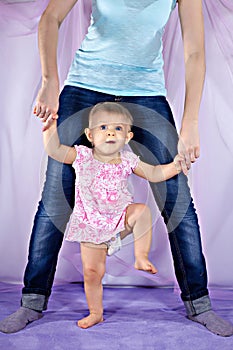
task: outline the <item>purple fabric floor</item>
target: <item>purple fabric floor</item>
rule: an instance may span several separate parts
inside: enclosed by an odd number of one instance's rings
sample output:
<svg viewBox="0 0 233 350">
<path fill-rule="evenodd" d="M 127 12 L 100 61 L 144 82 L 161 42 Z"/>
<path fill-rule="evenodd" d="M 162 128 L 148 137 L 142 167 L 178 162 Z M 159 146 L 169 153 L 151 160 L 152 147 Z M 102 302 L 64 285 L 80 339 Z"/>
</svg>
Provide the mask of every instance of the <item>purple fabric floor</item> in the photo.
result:
<svg viewBox="0 0 233 350">
<path fill-rule="evenodd" d="M 104 287 L 105 322 L 86 330 L 79 329 L 76 325 L 76 320 L 87 314 L 87 309 L 82 284 L 67 284 L 65 285 L 55 285 L 49 304 L 49 309 L 41 320 L 32 323 L 20 332 L 8 335 L 0 332 L 0 348 L 6 350 L 16 349 L 21 350 L 71 350 L 75 349 L 84 350 L 119 350 L 195 350 L 233 350 L 233 337 L 223 338 L 212 334 L 199 324 L 189 321 L 185 316 L 183 305 L 178 294 L 173 292 L 172 288 L 151 288 L 135 287 L 137 288 Z M 211 288 L 210 293 L 214 310 L 218 310 L 218 314 L 233 323 L 233 290 Z M 0 283 L 0 315 L 1 319 L 18 308 L 21 292 L 21 286 Z"/>
</svg>

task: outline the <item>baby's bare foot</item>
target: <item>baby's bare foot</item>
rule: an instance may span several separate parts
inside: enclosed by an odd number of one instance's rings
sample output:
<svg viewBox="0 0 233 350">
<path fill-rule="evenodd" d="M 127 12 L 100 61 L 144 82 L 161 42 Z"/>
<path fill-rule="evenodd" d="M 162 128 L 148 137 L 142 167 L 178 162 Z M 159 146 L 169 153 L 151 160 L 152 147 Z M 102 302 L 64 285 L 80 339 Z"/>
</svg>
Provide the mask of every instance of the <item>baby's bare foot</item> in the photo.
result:
<svg viewBox="0 0 233 350">
<path fill-rule="evenodd" d="M 136 259 L 134 267 L 139 270 L 143 270 L 152 274 L 155 274 L 159 271 L 156 268 L 147 258 L 143 257 L 142 258 L 138 258 Z"/>
<path fill-rule="evenodd" d="M 88 314 L 90 315 L 78 321 L 77 324 L 79 327 L 85 329 L 91 327 L 96 324 L 103 322 L 103 315 L 101 314 Z"/>
</svg>

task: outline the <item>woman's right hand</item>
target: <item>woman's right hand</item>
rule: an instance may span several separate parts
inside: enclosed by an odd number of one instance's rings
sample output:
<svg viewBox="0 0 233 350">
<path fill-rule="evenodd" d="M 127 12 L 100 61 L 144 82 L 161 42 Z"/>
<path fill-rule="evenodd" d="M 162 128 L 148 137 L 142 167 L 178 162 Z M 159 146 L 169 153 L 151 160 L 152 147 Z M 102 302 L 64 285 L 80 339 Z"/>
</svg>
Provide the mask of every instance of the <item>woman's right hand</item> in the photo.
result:
<svg viewBox="0 0 233 350">
<path fill-rule="evenodd" d="M 43 82 L 43 83 L 41 88 L 38 93 L 34 110 L 34 114 L 40 118 L 43 123 L 43 131 L 44 131 L 49 128 L 49 127 L 53 120 L 58 119 L 58 115 L 57 115 L 59 104 L 59 84 L 57 80 L 56 81 L 50 80 L 51 81 Z"/>
</svg>

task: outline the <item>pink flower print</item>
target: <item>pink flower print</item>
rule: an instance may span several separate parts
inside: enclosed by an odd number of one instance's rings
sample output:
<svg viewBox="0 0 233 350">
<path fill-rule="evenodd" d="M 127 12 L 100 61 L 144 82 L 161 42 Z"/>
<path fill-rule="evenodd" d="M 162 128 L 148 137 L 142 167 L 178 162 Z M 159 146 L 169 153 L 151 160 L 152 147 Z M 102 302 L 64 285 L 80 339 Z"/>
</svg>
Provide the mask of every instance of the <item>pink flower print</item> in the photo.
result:
<svg viewBox="0 0 233 350">
<path fill-rule="evenodd" d="M 108 217 L 106 219 L 106 223 L 109 225 L 113 224 L 112 223 L 112 219 Z"/>
<path fill-rule="evenodd" d="M 79 223 L 78 227 L 83 230 L 84 229 L 86 228 L 86 224 L 82 222 L 83 223 Z"/>
<path fill-rule="evenodd" d="M 117 201 L 118 199 L 118 192 L 116 191 L 109 191 L 107 194 L 107 200 L 112 203 Z"/>
</svg>

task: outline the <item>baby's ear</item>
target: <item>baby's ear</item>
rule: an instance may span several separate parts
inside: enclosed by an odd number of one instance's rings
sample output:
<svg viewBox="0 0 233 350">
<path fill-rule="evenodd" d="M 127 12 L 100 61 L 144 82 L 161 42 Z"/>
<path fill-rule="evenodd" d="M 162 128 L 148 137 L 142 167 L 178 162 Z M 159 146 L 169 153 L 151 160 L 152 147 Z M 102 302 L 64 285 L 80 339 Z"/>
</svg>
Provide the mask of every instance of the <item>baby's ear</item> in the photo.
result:
<svg viewBox="0 0 233 350">
<path fill-rule="evenodd" d="M 127 135 L 127 137 L 125 141 L 125 144 L 128 144 L 131 139 L 132 139 L 134 135 L 132 131 L 129 131 Z"/>
<path fill-rule="evenodd" d="M 89 142 L 92 142 L 93 140 L 92 134 L 90 129 L 89 128 L 85 128 L 85 130 L 84 131 L 87 138 Z"/>
</svg>

